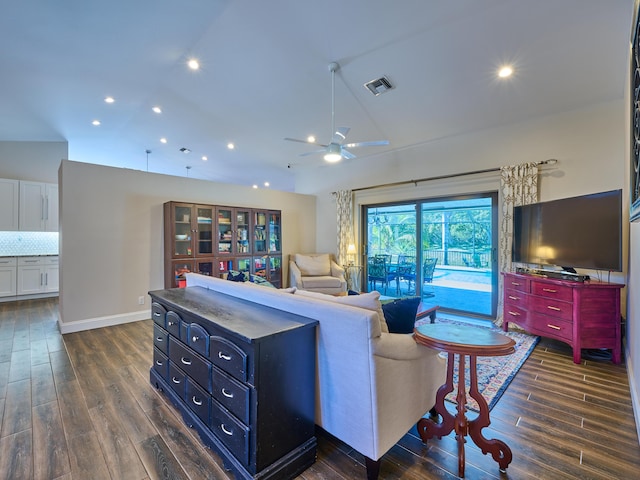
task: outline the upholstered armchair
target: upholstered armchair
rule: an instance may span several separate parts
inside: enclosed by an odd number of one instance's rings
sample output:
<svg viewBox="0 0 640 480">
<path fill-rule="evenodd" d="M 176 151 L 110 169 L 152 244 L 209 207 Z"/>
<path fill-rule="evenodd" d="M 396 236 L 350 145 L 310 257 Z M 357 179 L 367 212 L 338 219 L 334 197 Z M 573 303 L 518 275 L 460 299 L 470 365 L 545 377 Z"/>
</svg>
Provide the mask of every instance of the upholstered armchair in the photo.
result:
<svg viewBox="0 0 640 480">
<path fill-rule="evenodd" d="M 313 253 L 309 254 L 296 254 L 290 256 L 289 269 L 289 286 L 304 290 L 328 294 L 338 294 L 347 290 L 347 283 L 345 277 L 345 272 L 343 268 L 337 264 L 333 255 L 326 253 Z"/>
</svg>

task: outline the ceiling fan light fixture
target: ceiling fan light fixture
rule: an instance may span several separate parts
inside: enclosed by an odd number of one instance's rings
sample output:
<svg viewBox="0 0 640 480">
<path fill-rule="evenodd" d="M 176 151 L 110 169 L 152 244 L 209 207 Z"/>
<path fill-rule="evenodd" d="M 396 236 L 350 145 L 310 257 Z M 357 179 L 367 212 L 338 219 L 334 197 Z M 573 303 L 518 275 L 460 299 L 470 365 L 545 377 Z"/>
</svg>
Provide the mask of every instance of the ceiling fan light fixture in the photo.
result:
<svg viewBox="0 0 640 480">
<path fill-rule="evenodd" d="M 324 156 L 324 160 L 330 163 L 334 163 L 340 161 L 342 158 L 341 146 L 337 144 L 331 143 L 333 144 L 328 145 L 327 150 Z"/>
</svg>

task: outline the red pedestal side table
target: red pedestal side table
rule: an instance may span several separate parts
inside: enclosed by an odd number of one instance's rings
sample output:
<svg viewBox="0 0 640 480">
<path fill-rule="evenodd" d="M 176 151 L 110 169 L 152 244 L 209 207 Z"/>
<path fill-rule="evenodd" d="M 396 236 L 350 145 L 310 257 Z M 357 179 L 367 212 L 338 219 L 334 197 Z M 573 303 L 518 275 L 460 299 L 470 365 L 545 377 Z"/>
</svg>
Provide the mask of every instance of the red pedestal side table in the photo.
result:
<svg viewBox="0 0 640 480">
<path fill-rule="evenodd" d="M 447 324 L 425 324 L 414 329 L 414 339 L 418 343 L 447 353 L 448 359 L 446 383 L 440 387 L 437 393 L 435 408 L 442 420 L 438 423 L 429 418 L 423 418 L 418 423 L 418 431 L 423 442 L 435 437 L 442 438 L 455 429 L 458 448 L 458 477 L 464 477 L 465 461 L 465 436 L 469 436 L 484 454 L 490 453 L 499 466 L 500 471 L 504 472 L 512 460 L 512 451 L 503 441 L 495 439 L 486 439 L 482 434 L 482 429 L 490 425 L 488 404 L 479 391 L 477 381 L 476 358 L 480 356 L 499 356 L 511 354 L 515 351 L 515 343 L 513 339 L 489 329 L 470 326 L 463 326 Z M 469 394 L 479 405 L 479 415 L 473 420 L 469 421 L 466 416 L 465 365 L 467 355 L 469 359 L 470 384 Z M 454 378 L 453 378 L 455 354 L 459 356 L 457 400 L 457 412 L 454 417 L 445 407 L 445 397 L 454 390 Z"/>
</svg>

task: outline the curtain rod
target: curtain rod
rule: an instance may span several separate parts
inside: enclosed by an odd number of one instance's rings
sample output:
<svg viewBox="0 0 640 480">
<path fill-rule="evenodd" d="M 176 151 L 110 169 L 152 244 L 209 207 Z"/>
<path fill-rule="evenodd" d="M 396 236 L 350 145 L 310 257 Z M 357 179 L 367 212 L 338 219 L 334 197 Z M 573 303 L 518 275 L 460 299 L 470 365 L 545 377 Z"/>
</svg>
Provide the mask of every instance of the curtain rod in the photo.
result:
<svg viewBox="0 0 640 480">
<path fill-rule="evenodd" d="M 390 183 L 352 189 L 352 192 L 362 191 L 366 190 L 398 186 L 410 184 L 416 184 L 427 181 L 439 180 L 464 176 L 487 173 L 494 172 L 499 172 L 502 168 L 497 167 L 495 168 L 487 169 L 467 172 L 437 176 Z M 536 165 L 553 165 L 557 163 L 558 159 L 548 159 L 536 163 Z M 334 195 L 338 192 L 332 192 Z"/>
</svg>

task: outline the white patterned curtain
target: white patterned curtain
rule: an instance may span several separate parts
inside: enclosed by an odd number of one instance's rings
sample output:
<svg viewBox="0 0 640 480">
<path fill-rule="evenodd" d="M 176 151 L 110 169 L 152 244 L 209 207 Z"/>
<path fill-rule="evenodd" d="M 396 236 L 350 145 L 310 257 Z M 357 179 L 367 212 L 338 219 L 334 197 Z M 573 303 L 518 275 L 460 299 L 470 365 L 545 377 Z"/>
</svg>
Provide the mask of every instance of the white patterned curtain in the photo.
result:
<svg viewBox="0 0 640 480">
<path fill-rule="evenodd" d="M 501 272 L 510 272 L 512 267 L 511 256 L 513 237 L 513 210 L 514 206 L 524 205 L 536 202 L 538 198 L 538 163 L 525 163 L 518 165 L 501 167 L 501 199 L 502 215 L 499 234 L 499 267 Z M 499 283 L 497 317 L 495 323 L 500 326 L 503 320 L 503 282 L 502 275 L 499 275 Z"/>
<path fill-rule="evenodd" d="M 337 214 L 337 258 L 339 266 L 347 264 L 347 248 L 350 243 L 354 243 L 353 238 L 353 196 L 351 190 L 342 190 L 335 193 Z"/>
</svg>

